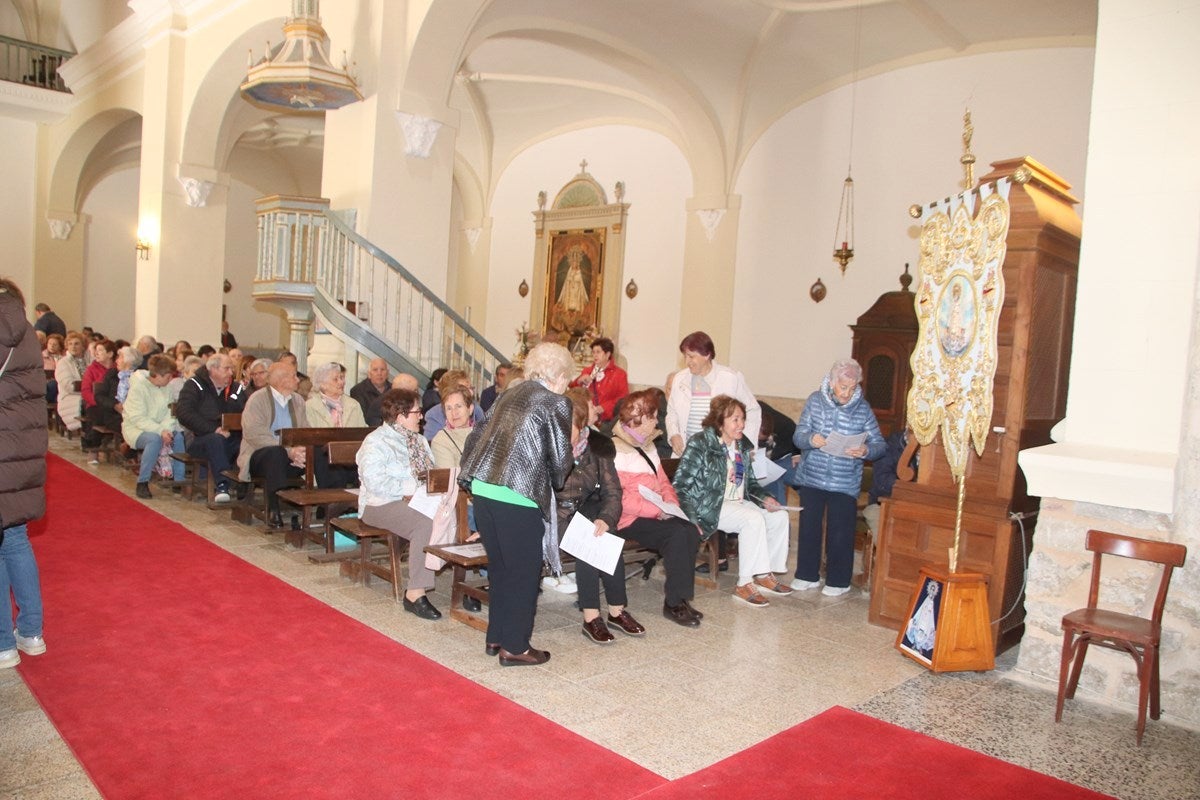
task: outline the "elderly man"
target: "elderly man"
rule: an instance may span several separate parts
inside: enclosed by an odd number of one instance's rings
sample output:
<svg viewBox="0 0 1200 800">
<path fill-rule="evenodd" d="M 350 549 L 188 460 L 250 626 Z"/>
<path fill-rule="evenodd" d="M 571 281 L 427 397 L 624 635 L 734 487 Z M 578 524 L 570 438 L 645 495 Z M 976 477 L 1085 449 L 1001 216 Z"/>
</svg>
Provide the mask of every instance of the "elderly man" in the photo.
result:
<svg viewBox="0 0 1200 800">
<path fill-rule="evenodd" d="M 35 311 L 36 321 L 33 327 L 35 331 L 44 332 L 47 336 L 55 333 L 65 337 L 67 332 L 65 324 L 51 309 L 49 305 L 45 303 L 39 303 L 35 305 Z"/>
<path fill-rule="evenodd" d="M 449 370 L 442 375 L 437 383 L 439 396 L 445 397 L 456 388 L 472 389 L 466 372 L 462 370 Z M 445 412 L 440 402 L 428 410 L 425 416 L 423 432 L 426 438 L 431 441 L 436 434 L 444 428 L 446 424 Z M 477 424 L 485 418 L 479 404 L 474 404 L 473 409 L 473 421 Z"/>
<path fill-rule="evenodd" d="M 382 417 L 379 411 L 379 400 L 390 387 L 387 362 L 381 358 L 375 358 L 370 362 L 367 377 L 352 388 L 349 393 L 352 398 L 358 401 L 364 412 L 366 424 L 371 427 L 377 427 L 382 424 Z"/>
<path fill-rule="evenodd" d="M 415 376 L 407 373 L 399 373 L 391 382 L 390 389 L 402 389 L 420 394 L 419 381 Z M 369 407 L 364 407 L 364 416 L 370 426 L 370 419 L 378 419 L 382 425 L 381 396 L 373 400 Z"/>
<path fill-rule="evenodd" d="M 144 335 L 137 340 L 135 346 L 142 359 L 142 369 L 145 369 L 150 356 L 161 352 L 160 346 L 154 337 L 148 335 Z"/>
<path fill-rule="evenodd" d="M 287 351 L 283 351 L 277 360 L 280 363 L 289 364 L 296 372 L 298 380 L 298 386 L 297 390 L 306 401 L 312 389 L 312 381 L 307 375 L 299 371 L 298 364 L 298 360 L 294 353 Z"/>
<path fill-rule="evenodd" d="M 507 384 L 508 376 L 511 370 L 511 364 L 506 363 L 502 363 L 497 365 L 495 372 L 495 380 L 492 385 L 484 389 L 480 396 L 479 405 L 482 411 L 486 413 L 497 399 L 499 394 L 503 392 Z"/>
<path fill-rule="evenodd" d="M 183 385 L 176 406 L 176 418 L 194 437 L 187 447 L 188 455 L 207 460 L 209 469 L 215 477 L 214 503 L 230 502 L 229 481 L 221 475 L 235 460 L 241 444 L 240 432 L 226 430 L 222 425 L 222 414 L 242 412 L 246 397 L 245 387 L 233 381 L 233 362 L 227 355 L 217 354 L 212 356 Z"/>
<path fill-rule="evenodd" d="M 264 390 L 253 393 L 246 402 L 242 415 L 243 436 L 238 457 L 238 465 L 241 480 L 248 481 L 253 477 L 261 478 L 268 502 L 269 524 L 274 527 L 283 527 L 276 493 L 287 484 L 289 478 L 298 477 L 303 474 L 305 450 L 301 447 L 286 449 L 279 444 L 281 429 L 308 427 L 304 398 L 298 392 L 299 380 L 295 369 L 290 363 L 276 362 L 268 369 L 267 386 Z"/>
</svg>

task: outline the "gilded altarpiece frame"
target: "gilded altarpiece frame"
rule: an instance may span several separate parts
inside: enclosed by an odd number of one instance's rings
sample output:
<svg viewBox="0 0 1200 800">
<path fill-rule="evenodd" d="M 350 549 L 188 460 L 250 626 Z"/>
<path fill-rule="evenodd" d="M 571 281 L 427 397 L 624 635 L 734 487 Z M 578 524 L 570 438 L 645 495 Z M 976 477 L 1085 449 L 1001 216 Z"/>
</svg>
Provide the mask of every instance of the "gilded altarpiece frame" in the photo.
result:
<svg viewBox="0 0 1200 800">
<path fill-rule="evenodd" d="M 586 332 L 598 330 L 619 344 L 619 325 L 624 276 L 625 225 L 629 204 L 623 203 L 623 186 L 618 182 L 615 192 L 617 202 L 609 204 L 606 190 L 587 172 L 585 160 L 579 173 L 564 185 L 547 209 L 545 193 L 539 195 L 539 208 L 534 214 L 536 240 L 530 302 L 530 326 L 533 331 L 552 336 L 574 350 L 586 349 Z"/>
</svg>

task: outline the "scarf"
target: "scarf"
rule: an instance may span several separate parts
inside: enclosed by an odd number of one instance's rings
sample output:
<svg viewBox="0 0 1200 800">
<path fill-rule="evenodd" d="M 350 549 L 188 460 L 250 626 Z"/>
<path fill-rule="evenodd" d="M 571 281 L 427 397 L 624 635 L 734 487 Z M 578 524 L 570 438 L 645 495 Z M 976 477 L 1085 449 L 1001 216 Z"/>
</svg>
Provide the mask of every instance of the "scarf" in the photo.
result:
<svg viewBox="0 0 1200 800">
<path fill-rule="evenodd" d="M 320 397 L 330 414 L 332 427 L 337 428 L 342 427 L 342 415 L 343 411 L 342 398 L 332 398 L 322 393 Z"/>
<path fill-rule="evenodd" d="M 132 370 L 122 370 L 118 372 L 118 383 L 116 391 L 116 401 L 123 404 L 128 395 L 130 378 L 132 374 Z"/>
<path fill-rule="evenodd" d="M 644 445 L 649 437 L 639 436 L 636 431 L 625 424 L 621 422 L 621 427 L 625 434 L 626 434 L 638 445 Z"/>
<path fill-rule="evenodd" d="M 412 474 L 420 479 L 434 467 L 424 437 L 419 433 L 397 425 L 395 429 L 405 443 L 409 453 Z"/>
</svg>

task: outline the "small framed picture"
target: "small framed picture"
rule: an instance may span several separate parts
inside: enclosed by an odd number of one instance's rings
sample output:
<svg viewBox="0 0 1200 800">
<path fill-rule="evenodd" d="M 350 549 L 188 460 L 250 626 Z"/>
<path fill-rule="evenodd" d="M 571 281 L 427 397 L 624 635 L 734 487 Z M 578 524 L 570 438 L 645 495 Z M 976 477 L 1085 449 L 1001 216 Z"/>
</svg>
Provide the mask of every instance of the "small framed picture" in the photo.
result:
<svg viewBox="0 0 1200 800">
<path fill-rule="evenodd" d="M 926 574 L 922 573 L 923 582 L 909 613 L 907 622 L 897 642 L 897 646 L 904 654 L 930 667 L 932 662 L 941 610 L 941 604 L 945 589 L 943 583 Z"/>
</svg>

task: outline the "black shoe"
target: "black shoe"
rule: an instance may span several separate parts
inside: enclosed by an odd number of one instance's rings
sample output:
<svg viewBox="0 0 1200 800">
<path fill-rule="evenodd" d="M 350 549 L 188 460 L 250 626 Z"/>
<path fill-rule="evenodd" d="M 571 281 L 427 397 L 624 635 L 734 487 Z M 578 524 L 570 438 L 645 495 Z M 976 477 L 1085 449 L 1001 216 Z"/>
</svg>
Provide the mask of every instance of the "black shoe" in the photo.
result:
<svg viewBox="0 0 1200 800">
<path fill-rule="evenodd" d="M 464 596 L 462 603 L 464 610 L 474 613 L 481 611 L 482 607 L 482 603 L 479 599 L 469 596 Z"/>
<path fill-rule="evenodd" d="M 706 562 L 696 567 L 695 572 L 701 574 L 710 574 L 710 565 Z M 718 561 L 718 568 L 719 572 L 727 572 L 729 569 L 729 564 L 728 560 Z"/>
<path fill-rule="evenodd" d="M 424 595 L 414 602 L 404 597 L 403 606 L 405 610 L 423 619 L 430 620 L 435 620 L 440 619 L 442 615 L 432 604 Z"/>
<path fill-rule="evenodd" d="M 497 643 L 486 643 L 485 650 L 486 655 L 490 657 L 494 657 L 498 655 L 502 647 Z"/>
<path fill-rule="evenodd" d="M 690 601 L 686 600 L 682 600 L 682 605 L 686 607 L 698 620 L 703 620 L 704 614 L 691 605 Z"/>
<path fill-rule="evenodd" d="M 137 482 L 135 493 L 138 498 L 147 499 L 153 499 L 147 482 Z"/>
<path fill-rule="evenodd" d="M 683 603 L 672 607 L 664 602 L 663 611 L 664 617 L 684 627 L 699 627 L 700 621 L 691 611 L 687 605 Z"/>
<path fill-rule="evenodd" d="M 271 528 L 278 529 L 283 527 L 284 525 L 280 512 L 277 510 L 270 512 L 269 519 L 269 525 Z"/>
</svg>

